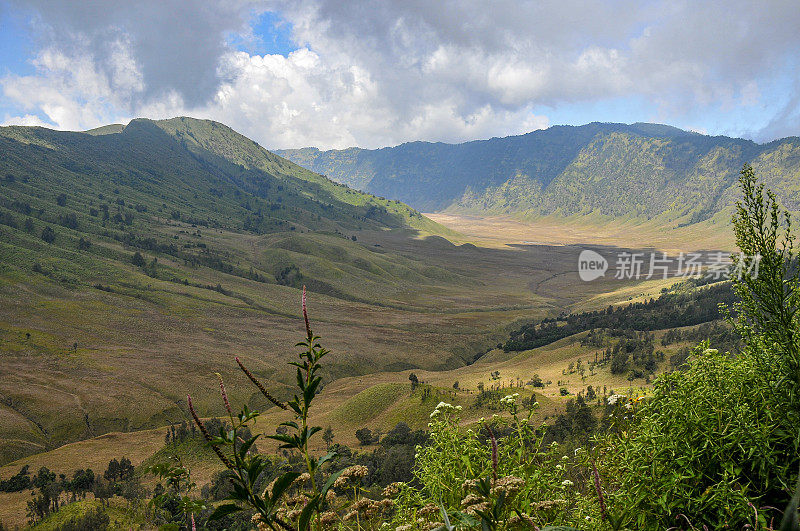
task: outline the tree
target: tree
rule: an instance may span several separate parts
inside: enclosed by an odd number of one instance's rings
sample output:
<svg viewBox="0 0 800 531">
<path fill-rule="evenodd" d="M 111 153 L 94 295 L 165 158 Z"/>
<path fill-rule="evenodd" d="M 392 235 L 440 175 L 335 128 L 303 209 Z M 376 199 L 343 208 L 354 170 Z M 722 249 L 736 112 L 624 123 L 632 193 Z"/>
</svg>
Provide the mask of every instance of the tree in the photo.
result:
<svg viewBox="0 0 800 531">
<path fill-rule="evenodd" d="M 94 472 L 90 469 L 85 470 L 81 469 L 75 472 L 71 481 L 70 482 L 70 489 L 77 494 L 83 494 L 94 489 L 95 477 Z"/>
<path fill-rule="evenodd" d="M 141 484 L 139 478 L 129 478 L 119 484 L 119 493 L 130 505 L 134 505 L 147 496 L 147 490 Z"/>
<path fill-rule="evenodd" d="M 111 459 L 106 470 L 103 475 L 104 479 L 110 482 L 113 482 L 117 480 L 119 476 L 119 463 L 116 458 Z"/>
<path fill-rule="evenodd" d="M 67 196 L 63 193 L 62 193 L 57 196 L 56 201 L 58 205 L 62 207 L 66 205 Z"/>
<path fill-rule="evenodd" d="M 107 506 L 109 500 L 114 494 L 114 490 L 110 484 L 100 479 L 96 479 L 93 490 L 94 498 L 100 500 L 103 506 Z"/>
<path fill-rule="evenodd" d="M 365 427 L 366 428 L 361 428 L 356 431 L 355 435 L 361 446 L 367 446 L 373 442 L 373 435 L 370 429 Z"/>
<path fill-rule="evenodd" d="M 408 378 L 411 383 L 412 391 L 416 388 L 419 383 L 418 377 L 417 377 L 415 373 L 410 373 Z"/>
<path fill-rule="evenodd" d="M 41 239 L 47 243 L 52 244 L 55 240 L 56 236 L 55 231 L 51 227 L 47 226 L 43 230 L 41 234 Z"/>
<path fill-rule="evenodd" d="M 135 266 L 139 267 L 143 267 L 146 263 L 146 262 L 142 254 L 138 251 L 136 251 L 132 257 L 131 259 L 131 263 Z"/>
<path fill-rule="evenodd" d="M 323 436 L 322 435 L 323 440 L 326 444 L 326 449 L 329 450 L 333 442 L 334 438 L 334 434 L 332 429 L 329 425 L 324 431 Z"/>
<path fill-rule="evenodd" d="M 134 468 L 130 460 L 126 457 L 122 457 L 119 464 L 119 480 L 127 480 L 133 478 Z"/>
<path fill-rule="evenodd" d="M 33 477 L 32 482 L 33 487 L 38 488 L 42 488 L 54 482 L 56 478 L 56 474 L 52 472 L 46 467 L 41 467 L 38 472 L 36 476 Z"/>
<path fill-rule="evenodd" d="M 616 348 L 612 355 L 612 360 L 610 369 L 612 374 L 621 374 L 625 372 L 627 368 L 629 355 L 626 349 L 622 348 L 618 350 Z"/>
<path fill-rule="evenodd" d="M 384 447 L 388 447 L 400 445 L 415 445 L 423 442 L 425 438 L 425 434 L 422 430 L 412 431 L 408 424 L 404 422 L 399 422 L 381 439 L 380 444 Z"/>
<path fill-rule="evenodd" d="M 115 482 L 130 479 L 133 475 L 134 468 L 128 458 L 122 457 L 123 458 L 119 461 L 115 458 L 110 461 L 106 470 L 103 475 L 104 479 L 110 482 Z"/>
<path fill-rule="evenodd" d="M 591 410 L 584 400 L 582 396 L 578 396 L 571 412 L 568 405 L 568 412 L 572 417 L 573 434 L 587 440 L 590 434 L 595 431 L 597 424 L 597 420 L 593 415 Z"/>
</svg>

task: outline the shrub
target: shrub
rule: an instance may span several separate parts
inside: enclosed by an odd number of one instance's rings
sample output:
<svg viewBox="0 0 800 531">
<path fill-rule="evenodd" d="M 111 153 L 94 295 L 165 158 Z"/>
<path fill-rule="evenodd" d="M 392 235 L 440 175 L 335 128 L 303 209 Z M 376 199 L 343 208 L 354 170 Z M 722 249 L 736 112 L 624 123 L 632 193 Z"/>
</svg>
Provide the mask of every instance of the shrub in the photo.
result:
<svg viewBox="0 0 800 531">
<path fill-rule="evenodd" d="M 29 473 L 29 465 L 24 465 L 17 474 L 6 480 L 0 480 L 0 492 L 18 492 L 30 488 L 31 484 L 31 481 Z"/>
<path fill-rule="evenodd" d="M 361 446 L 368 446 L 374 442 L 374 437 L 371 430 L 367 427 L 356 430 L 355 435 Z"/>
<path fill-rule="evenodd" d="M 51 227 L 47 226 L 42 230 L 41 237 L 42 240 L 51 245 L 55 240 L 56 236 L 55 231 Z"/>
<path fill-rule="evenodd" d="M 741 355 L 723 354 L 705 344 L 695 349 L 684 370 L 666 375 L 656 380 L 653 398 L 629 413 L 631 425 L 619 435 L 611 435 L 605 445 L 605 474 L 615 485 L 610 496 L 614 512 L 639 529 L 657 529 L 678 525 L 741 528 L 747 525 L 765 529 L 776 507 L 787 506 L 800 466 L 798 431 L 800 424 L 797 322 L 796 310 L 800 296 L 788 214 L 781 212 L 773 195 L 757 185 L 751 167 L 745 166 L 740 180 L 744 196 L 733 222 L 738 246 L 746 256 L 737 264 L 743 274 L 735 288 L 742 301 L 735 306 L 739 316 L 733 322 L 747 342 Z M 757 275 L 752 267 L 757 255 L 761 257 Z"/>
<path fill-rule="evenodd" d="M 526 417 L 519 417 L 516 394 L 503 397 L 501 402 L 510 415 L 509 419 L 494 416 L 490 421 L 481 418 L 479 431 L 460 427 L 460 407 L 441 402 L 431 415 L 430 437 L 425 447 L 418 447 L 414 477 L 420 488 L 404 486 L 399 497 L 394 523 L 405 524 L 417 521 L 420 530 L 435 527 L 437 521 L 447 520 L 462 528 L 501 529 L 531 528 L 547 524 L 565 524 L 588 517 L 599 517 L 599 511 L 588 498 L 578 496 L 574 481 L 570 480 L 557 444 L 545 446 L 542 439 L 544 431 L 532 425 L 530 411 Z"/>
<path fill-rule="evenodd" d="M 73 517 L 63 524 L 55 528 L 58 531 L 77 531 L 104 530 L 109 527 L 110 519 L 108 515 L 101 509 L 97 508 L 86 513 L 80 516 Z"/>
<path fill-rule="evenodd" d="M 622 511 L 635 515 L 636 528 L 654 529 L 676 525 L 677 515 L 683 514 L 697 527 L 727 522 L 734 529 L 752 522 L 753 513 L 749 503 L 762 497 L 771 488 L 767 477 L 781 468 L 781 461 L 789 456 L 781 448 L 779 431 L 784 427 L 767 408 L 772 401 L 763 385 L 756 366 L 749 357 L 736 358 L 701 345 L 697 350 L 687 369 L 661 377 L 656 382 L 653 398 L 634 414 L 638 419 L 628 434 L 612 440 L 608 447 L 608 475 L 618 483 L 612 498 Z"/>
</svg>

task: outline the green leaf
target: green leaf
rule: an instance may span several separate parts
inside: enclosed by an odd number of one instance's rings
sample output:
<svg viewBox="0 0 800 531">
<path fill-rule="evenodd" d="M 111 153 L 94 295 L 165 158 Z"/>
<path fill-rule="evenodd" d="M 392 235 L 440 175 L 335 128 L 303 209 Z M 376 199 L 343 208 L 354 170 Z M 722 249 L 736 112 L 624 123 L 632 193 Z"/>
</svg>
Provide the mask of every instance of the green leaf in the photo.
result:
<svg viewBox="0 0 800 531">
<path fill-rule="evenodd" d="M 247 454 L 247 453 L 256 440 L 260 435 L 255 435 L 243 443 L 242 444 L 239 449 L 239 454 L 243 460 Z"/>
<path fill-rule="evenodd" d="M 230 503 L 218 506 L 212 513 L 208 518 L 207 521 L 214 521 L 222 518 L 230 514 L 243 510 L 238 505 Z"/>
<path fill-rule="evenodd" d="M 293 398 L 288 404 L 288 405 L 298 416 L 302 416 L 302 411 L 297 400 L 297 397 Z"/>
<path fill-rule="evenodd" d="M 440 508 L 440 513 L 442 517 L 444 525 L 436 529 L 443 531 L 453 531 L 455 528 L 451 525 L 449 517 L 444 505 L 441 502 L 439 506 Z"/>
<path fill-rule="evenodd" d="M 285 491 L 289 488 L 296 478 L 300 476 L 300 473 L 296 472 L 287 472 L 277 479 L 273 487 L 271 495 L 271 502 L 273 506 L 276 504 Z"/>
<path fill-rule="evenodd" d="M 247 470 L 248 478 L 250 485 L 254 485 L 260 475 L 266 467 L 263 458 L 260 456 L 255 456 L 251 461 Z"/>
<path fill-rule="evenodd" d="M 326 462 L 334 458 L 337 454 L 335 451 L 332 451 L 327 454 L 323 456 L 318 459 L 316 464 L 317 468 L 319 467 Z"/>
<path fill-rule="evenodd" d="M 288 444 L 294 444 L 296 439 L 295 436 L 286 434 L 277 434 L 273 435 L 269 435 L 264 437 L 274 440 Z"/>
<path fill-rule="evenodd" d="M 321 382 L 321 377 L 315 377 L 304 389 L 304 398 L 306 403 L 310 402 L 314 397 L 316 393 L 316 389 L 317 389 Z"/>
<path fill-rule="evenodd" d="M 317 505 L 319 501 L 319 495 L 316 495 L 311 498 L 307 504 L 303 509 L 300 515 L 298 523 L 298 529 L 301 531 L 309 530 L 311 519 L 316 509 Z"/>
<path fill-rule="evenodd" d="M 798 483 L 793 497 L 784 512 L 784 514 L 779 531 L 800 531 L 800 522 L 798 519 L 798 507 L 800 504 L 800 478 L 798 478 Z"/>
<path fill-rule="evenodd" d="M 321 496 L 324 498 L 330 488 L 331 488 L 338 477 L 343 473 L 344 469 L 343 469 L 336 472 L 330 476 L 321 491 Z"/>
</svg>

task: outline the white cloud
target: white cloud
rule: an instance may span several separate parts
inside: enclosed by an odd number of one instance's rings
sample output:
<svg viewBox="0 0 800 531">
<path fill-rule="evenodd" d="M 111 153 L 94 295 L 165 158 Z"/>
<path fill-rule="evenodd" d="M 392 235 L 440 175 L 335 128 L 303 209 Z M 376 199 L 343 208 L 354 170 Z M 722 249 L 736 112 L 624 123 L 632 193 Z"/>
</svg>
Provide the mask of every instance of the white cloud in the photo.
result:
<svg viewBox="0 0 800 531">
<path fill-rule="evenodd" d="M 20 116 L 13 116 L 6 114 L 3 121 L 3 125 L 34 126 L 48 127 L 48 128 L 52 127 L 52 124 L 45 122 L 35 115 L 28 114 Z"/>
<path fill-rule="evenodd" d="M 492 3 L 453 1 L 432 3 L 335 0 L 200 2 L 187 3 L 123 2 L 99 14 L 71 2 L 41 2 L 36 24 L 42 36 L 34 76 L 7 76 L 0 81 L 5 98 L 17 106 L 19 116 L 6 116 L 6 124 L 43 116 L 60 128 L 81 129 L 140 116 L 159 118 L 183 114 L 220 120 L 269 147 L 343 147 L 351 145 L 374 147 L 418 139 L 452 141 L 520 133 L 550 124 L 540 109 L 585 104 L 616 98 L 640 98 L 651 103 L 651 113 L 666 122 L 684 121 L 704 127 L 697 115 L 765 107 L 769 95 L 763 91 L 790 64 L 800 63 L 800 12 L 793 0 L 754 4 L 744 1 L 643 3 L 632 0 L 610 3 L 598 1 L 520 2 L 501 0 Z M 224 35 L 236 31 L 245 39 L 255 39 L 246 21 L 266 9 L 279 11 L 292 28 L 299 49 L 287 55 L 252 55 L 225 47 Z M 790 95 L 771 121 L 769 132 L 799 133 L 798 101 Z"/>
<path fill-rule="evenodd" d="M 52 124 L 61 129 L 86 129 L 103 125 L 120 118 L 120 111 L 124 111 L 133 95 L 142 89 L 141 77 L 123 42 L 115 41 L 112 45 L 113 49 L 110 74 L 99 70 L 93 57 L 84 50 L 72 56 L 56 48 L 45 48 L 33 62 L 37 69 L 37 75 L 21 76 L 8 76 L 0 80 L 0 85 L 6 98 L 14 102 L 24 111 L 40 111 Z M 7 117 L 5 123 L 14 123 L 20 117 Z"/>
</svg>

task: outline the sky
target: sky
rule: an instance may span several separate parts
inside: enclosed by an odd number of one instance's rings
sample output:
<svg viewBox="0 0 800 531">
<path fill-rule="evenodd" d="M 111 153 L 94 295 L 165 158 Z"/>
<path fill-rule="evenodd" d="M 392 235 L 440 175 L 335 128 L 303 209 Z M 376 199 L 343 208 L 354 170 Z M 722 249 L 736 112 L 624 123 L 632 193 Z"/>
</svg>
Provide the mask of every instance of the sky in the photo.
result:
<svg viewBox="0 0 800 531">
<path fill-rule="evenodd" d="M 134 117 L 161 118 L 188 116 L 218 120 L 271 149 L 313 146 L 326 149 L 354 146 L 376 148 L 416 140 L 454 142 L 519 134 L 559 124 L 579 125 L 591 122 L 657 122 L 712 135 L 738 136 L 762 142 L 800 134 L 800 5 L 797 0 L 728 1 L 564 0 L 509 1 L 349 0 L 81 0 L 0 0 L 0 125 L 37 125 L 66 130 L 84 130 L 110 123 L 126 123 Z"/>
</svg>

